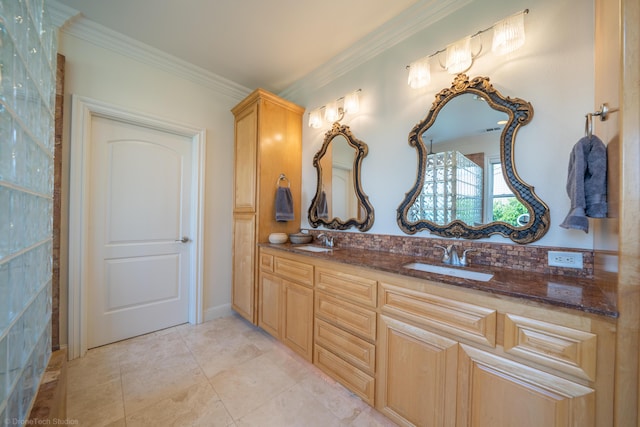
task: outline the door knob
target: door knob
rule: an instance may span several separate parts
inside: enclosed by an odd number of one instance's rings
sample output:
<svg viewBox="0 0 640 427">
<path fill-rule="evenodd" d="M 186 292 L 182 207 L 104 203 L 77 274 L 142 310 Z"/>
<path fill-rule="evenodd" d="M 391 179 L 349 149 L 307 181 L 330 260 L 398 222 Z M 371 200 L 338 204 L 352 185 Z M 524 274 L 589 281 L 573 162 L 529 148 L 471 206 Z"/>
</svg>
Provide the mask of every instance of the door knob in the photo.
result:
<svg viewBox="0 0 640 427">
<path fill-rule="evenodd" d="M 190 238 L 186 236 L 185 236 L 180 239 L 176 239 L 175 242 L 177 242 L 186 243 L 190 241 Z"/>
</svg>

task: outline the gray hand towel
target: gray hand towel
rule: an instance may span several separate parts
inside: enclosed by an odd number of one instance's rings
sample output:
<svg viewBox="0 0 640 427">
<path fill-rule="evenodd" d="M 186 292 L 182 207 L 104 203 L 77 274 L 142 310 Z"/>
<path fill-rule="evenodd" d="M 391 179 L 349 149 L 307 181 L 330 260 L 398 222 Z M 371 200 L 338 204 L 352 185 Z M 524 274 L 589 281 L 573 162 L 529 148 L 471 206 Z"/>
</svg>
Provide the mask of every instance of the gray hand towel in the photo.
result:
<svg viewBox="0 0 640 427">
<path fill-rule="evenodd" d="M 571 209 L 560 226 L 569 229 L 578 229 L 588 232 L 588 221 L 587 217 L 600 218 L 606 217 L 607 212 L 606 191 L 606 172 L 607 166 L 606 147 L 598 137 L 593 135 L 589 137 L 583 137 L 575 144 L 570 156 L 566 189 L 571 201 Z"/>
<path fill-rule="evenodd" d="M 322 190 L 318 197 L 317 208 L 316 215 L 317 213 L 318 218 L 323 219 L 328 219 L 328 206 L 327 201 L 326 194 L 324 190 Z"/>
<path fill-rule="evenodd" d="M 282 222 L 294 220 L 293 203 L 292 196 L 289 187 L 278 187 L 277 189 L 275 203 L 275 215 L 276 221 Z"/>
</svg>

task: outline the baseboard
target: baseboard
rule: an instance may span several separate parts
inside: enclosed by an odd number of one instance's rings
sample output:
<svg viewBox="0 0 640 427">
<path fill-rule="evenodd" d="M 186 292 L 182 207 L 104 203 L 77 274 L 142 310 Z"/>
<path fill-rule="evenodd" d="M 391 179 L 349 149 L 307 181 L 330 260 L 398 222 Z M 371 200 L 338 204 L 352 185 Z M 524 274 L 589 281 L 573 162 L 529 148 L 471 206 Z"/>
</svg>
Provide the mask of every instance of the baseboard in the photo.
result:
<svg viewBox="0 0 640 427">
<path fill-rule="evenodd" d="M 204 317 L 204 322 L 209 321 L 218 318 L 233 315 L 233 311 L 230 302 L 229 304 L 225 304 L 209 308 L 205 310 Z"/>
</svg>

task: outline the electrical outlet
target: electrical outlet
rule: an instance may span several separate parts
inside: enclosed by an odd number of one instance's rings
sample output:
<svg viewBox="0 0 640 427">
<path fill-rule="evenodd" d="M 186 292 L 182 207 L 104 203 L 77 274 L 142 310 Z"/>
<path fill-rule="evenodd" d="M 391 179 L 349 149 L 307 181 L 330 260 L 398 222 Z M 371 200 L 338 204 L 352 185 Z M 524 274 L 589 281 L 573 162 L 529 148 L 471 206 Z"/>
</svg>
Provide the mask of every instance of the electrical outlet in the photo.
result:
<svg viewBox="0 0 640 427">
<path fill-rule="evenodd" d="M 584 268 L 583 267 L 583 257 L 582 253 L 574 252 L 548 251 L 548 265 L 551 266 L 580 269 Z"/>
</svg>

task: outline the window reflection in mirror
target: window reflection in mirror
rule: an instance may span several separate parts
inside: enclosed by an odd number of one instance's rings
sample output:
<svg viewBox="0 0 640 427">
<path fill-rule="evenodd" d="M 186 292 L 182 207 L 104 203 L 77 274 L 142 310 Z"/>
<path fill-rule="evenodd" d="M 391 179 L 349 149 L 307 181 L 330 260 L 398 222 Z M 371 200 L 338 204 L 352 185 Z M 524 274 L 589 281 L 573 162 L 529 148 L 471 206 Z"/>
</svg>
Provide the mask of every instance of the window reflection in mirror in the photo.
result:
<svg viewBox="0 0 640 427">
<path fill-rule="evenodd" d="M 504 178 L 501 164 L 499 160 L 491 163 L 490 184 L 490 205 L 492 216 L 488 221 L 502 221 L 517 227 L 526 225 L 529 220 L 529 211 L 516 197 L 507 184 Z"/>
<path fill-rule="evenodd" d="M 507 113 L 492 109 L 483 97 L 471 93 L 458 96 L 449 101 L 440 111 L 434 124 L 423 134 L 422 139 L 430 152 L 427 158 L 425 178 L 421 193 L 408 215 L 411 221 L 427 220 L 443 226 L 457 219 L 473 227 L 495 221 L 504 221 L 515 226 L 525 225 L 517 222 L 517 218 L 528 212 L 527 208 L 519 202 L 504 180 L 500 160 L 500 135 L 508 118 Z M 514 212 L 518 212 L 518 216 L 513 218 Z"/>
</svg>

